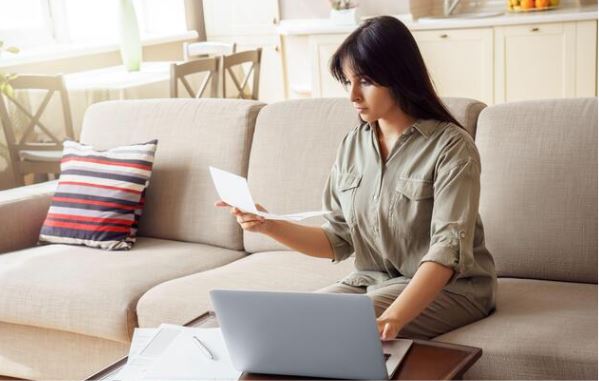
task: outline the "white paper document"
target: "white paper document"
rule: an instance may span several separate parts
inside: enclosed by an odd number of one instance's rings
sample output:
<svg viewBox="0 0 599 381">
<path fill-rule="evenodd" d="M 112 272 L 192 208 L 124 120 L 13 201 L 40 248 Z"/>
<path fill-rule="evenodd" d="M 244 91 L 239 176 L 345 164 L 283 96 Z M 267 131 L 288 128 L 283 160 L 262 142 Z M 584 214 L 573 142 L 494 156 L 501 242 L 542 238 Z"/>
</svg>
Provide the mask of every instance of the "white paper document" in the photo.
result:
<svg viewBox="0 0 599 381">
<path fill-rule="evenodd" d="M 320 211 L 314 211 L 297 213 L 281 215 L 263 212 L 257 210 L 249 189 L 249 187 L 246 179 L 242 177 L 226 171 L 210 166 L 209 168 L 217 192 L 220 198 L 228 204 L 246 212 L 255 214 L 263 217 L 267 219 L 298 221 L 311 217 L 324 215 L 331 212 L 326 210 Z"/>
<path fill-rule="evenodd" d="M 192 379 L 213 380 L 237 380 L 242 373 L 233 368 L 231 361 L 219 328 L 191 328 L 168 324 L 162 324 L 158 329 L 135 329 L 127 363 L 118 373 L 110 378 L 111 381 L 173 380 L 188 380 Z M 202 350 L 194 340 L 194 336 L 201 341 L 213 356 L 213 360 L 206 356 L 206 352 Z"/>
<path fill-rule="evenodd" d="M 234 369 L 219 328 L 183 328 L 181 333 L 168 348 L 165 352 L 148 370 L 145 375 L 145 380 L 237 380 L 242 373 Z M 203 345 L 214 358 L 209 358 L 201 347 Z M 202 345 L 197 343 L 196 339 L 201 340 Z"/>
</svg>

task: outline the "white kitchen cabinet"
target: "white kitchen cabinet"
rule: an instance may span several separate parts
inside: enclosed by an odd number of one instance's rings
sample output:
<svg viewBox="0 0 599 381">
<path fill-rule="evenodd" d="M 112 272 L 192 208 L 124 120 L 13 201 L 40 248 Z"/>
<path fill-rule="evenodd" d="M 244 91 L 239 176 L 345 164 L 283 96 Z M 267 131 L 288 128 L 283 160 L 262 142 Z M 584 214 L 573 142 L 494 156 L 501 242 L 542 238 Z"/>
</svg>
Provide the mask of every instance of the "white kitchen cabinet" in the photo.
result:
<svg viewBox="0 0 599 381">
<path fill-rule="evenodd" d="M 493 33 L 491 28 L 480 29 L 460 30 L 422 31 L 413 32 L 438 93 L 443 96 L 467 97 L 480 100 L 489 104 L 493 102 Z M 347 35 L 343 34 L 310 35 L 310 50 L 312 58 L 312 97 L 339 97 L 348 96 L 347 90 L 331 76 L 329 69 L 330 60 L 335 51 Z"/>
<path fill-rule="evenodd" d="M 576 97 L 590 97 L 597 96 L 597 21 L 581 21 L 576 23 L 576 33 L 577 35 L 576 42 Z"/>
<path fill-rule="evenodd" d="M 213 37 L 276 34 L 276 28 L 279 22 L 279 9 L 277 0 L 203 0 L 203 6 L 206 34 L 209 41 Z"/>
<path fill-rule="evenodd" d="M 487 104 L 493 104 L 493 28 L 477 28 L 475 29 L 462 29 L 419 31 L 412 32 L 418 45 L 432 80 L 439 95 L 445 97 L 465 97 L 479 100 Z"/>
<path fill-rule="evenodd" d="M 347 35 L 343 34 L 326 34 L 320 35 L 316 34 L 309 37 L 309 49 L 312 59 L 312 83 L 311 87 L 312 93 L 312 97 L 347 97 L 348 93 L 341 84 L 334 79 L 330 73 L 329 67 L 331 57 Z"/>
<path fill-rule="evenodd" d="M 264 36 L 241 36 L 215 37 L 210 41 L 231 42 L 237 42 L 237 52 L 254 49 L 261 47 L 262 49 L 259 90 L 259 100 L 268 103 L 285 100 L 285 87 L 280 44 L 278 35 L 266 35 Z M 237 94 L 236 88 L 227 76 L 227 94 Z M 249 71 L 249 65 L 246 65 L 245 72 Z"/>
<path fill-rule="evenodd" d="M 459 27 L 438 28 L 433 23 L 429 29 L 414 21 L 415 28 L 411 30 L 418 44 L 438 94 L 445 97 L 467 97 L 481 100 L 489 105 L 511 101 L 534 99 L 597 96 L 597 23 L 596 16 L 589 20 L 589 14 L 580 13 L 581 19 L 574 19 L 579 15 L 563 13 L 571 19 L 561 20 L 547 13 L 548 22 L 515 23 L 514 20 L 531 20 L 539 15 L 519 16 L 509 15 L 497 19 L 498 25 L 490 23 L 484 26 L 470 27 L 466 21 Z M 305 22 L 305 31 L 298 27 L 298 21 L 284 23 L 282 39 L 285 53 L 284 68 L 288 89 L 287 98 L 348 96 L 347 91 L 329 75 L 330 57 L 352 29 L 331 32 L 332 28 L 326 20 L 321 21 L 321 29 L 315 27 L 315 21 Z"/>
<path fill-rule="evenodd" d="M 525 100 L 592 96 L 596 95 L 596 21 L 573 22 L 495 27 L 495 103 Z"/>
</svg>

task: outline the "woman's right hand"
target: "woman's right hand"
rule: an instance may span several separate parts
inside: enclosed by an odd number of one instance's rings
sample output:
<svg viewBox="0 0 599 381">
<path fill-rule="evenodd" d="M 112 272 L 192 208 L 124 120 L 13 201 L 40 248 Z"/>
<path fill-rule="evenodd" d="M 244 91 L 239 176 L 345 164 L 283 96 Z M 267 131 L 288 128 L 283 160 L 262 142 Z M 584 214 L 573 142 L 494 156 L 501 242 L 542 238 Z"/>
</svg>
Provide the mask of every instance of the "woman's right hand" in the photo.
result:
<svg viewBox="0 0 599 381">
<path fill-rule="evenodd" d="M 221 200 L 214 203 L 215 207 L 224 207 L 229 208 L 229 212 L 236 217 L 237 221 L 244 230 L 251 232 L 264 233 L 269 226 L 272 220 L 268 220 L 261 216 L 251 213 L 244 212 L 237 208 L 232 206 Z M 255 204 L 256 208 L 260 211 L 264 212 L 268 212 L 263 206 L 259 204 Z"/>
</svg>

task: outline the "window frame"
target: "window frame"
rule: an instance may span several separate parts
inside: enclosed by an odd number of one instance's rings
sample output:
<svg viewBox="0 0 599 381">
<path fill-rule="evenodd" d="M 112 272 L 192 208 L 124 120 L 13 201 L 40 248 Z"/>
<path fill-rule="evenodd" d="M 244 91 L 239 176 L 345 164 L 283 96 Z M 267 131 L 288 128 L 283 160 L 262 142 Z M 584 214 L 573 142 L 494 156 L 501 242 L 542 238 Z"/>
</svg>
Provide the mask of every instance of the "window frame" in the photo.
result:
<svg viewBox="0 0 599 381">
<path fill-rule="evenodd" d="M 57 59 L 69 54 L 70 49 L 78 56 L 77 52 L 89 51 L 94 52 L 118 49 L 119 41 L 110 39 L 105 41 L 73 42 L 68 29 L 66 6 L 65 0 L 37 0 L 42 5 L 44 26 L 38 28 L 16 29 L 0 29 L 0 40 L 4 41 L 6 45 L 19 47 L 21 51 L 18 55 L 3 55 L 0 59 L 0 67 L 13 64 L 15 62 L 24 61 L 20 58 L 25 58 L 26 62 L 31 60 L 31 56 L 36 55 L 38 51 L 46 59 L 52 55 L 51 51 L 55 51 Z M 187 22 L 185 0 L 180 0 L 183 6 L 185 28 L 181 31 L 164 32 L 158 33 L 149 31 L 146 20 L 141 21 L 142 17 L 147 19 L 147 8 L 136 8 L 142 46 L 178 40 L 185 40 L 197 38 L 197 32 L 189 29 Z M 133 4 L 145 4 L 143 0 L 137 2 L 133 0 Z M 32 45 L 32 41 L 37 42 Z"/>
</svg>

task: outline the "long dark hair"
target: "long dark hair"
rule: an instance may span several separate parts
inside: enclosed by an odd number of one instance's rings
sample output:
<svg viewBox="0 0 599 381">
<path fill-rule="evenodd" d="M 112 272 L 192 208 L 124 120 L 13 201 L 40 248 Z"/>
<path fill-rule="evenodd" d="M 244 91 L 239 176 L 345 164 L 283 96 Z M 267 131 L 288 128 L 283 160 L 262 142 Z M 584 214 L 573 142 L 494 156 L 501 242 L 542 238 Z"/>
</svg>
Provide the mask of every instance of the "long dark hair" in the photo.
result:
<svg viewBox="0 0 599 381">
<path fill-rule="evenodd" d="M 390 16 L 381 16 L 366 20 L 346 38 L 334 54 L 330 63 L 330 71 L 334 78 L 345 85 L 348 80 L 342 70 L 342 63 L 347 64 L 356 75 L 363 77 L 377 85 L 390 88 L 392 95 L 403 112 L 415 118 L 430 119 L 454 123 L 463 128 L 445 107 L 436 93 L 422 57 L 415 40 L 405 25 L 399 20 Z"/>
</svg>

